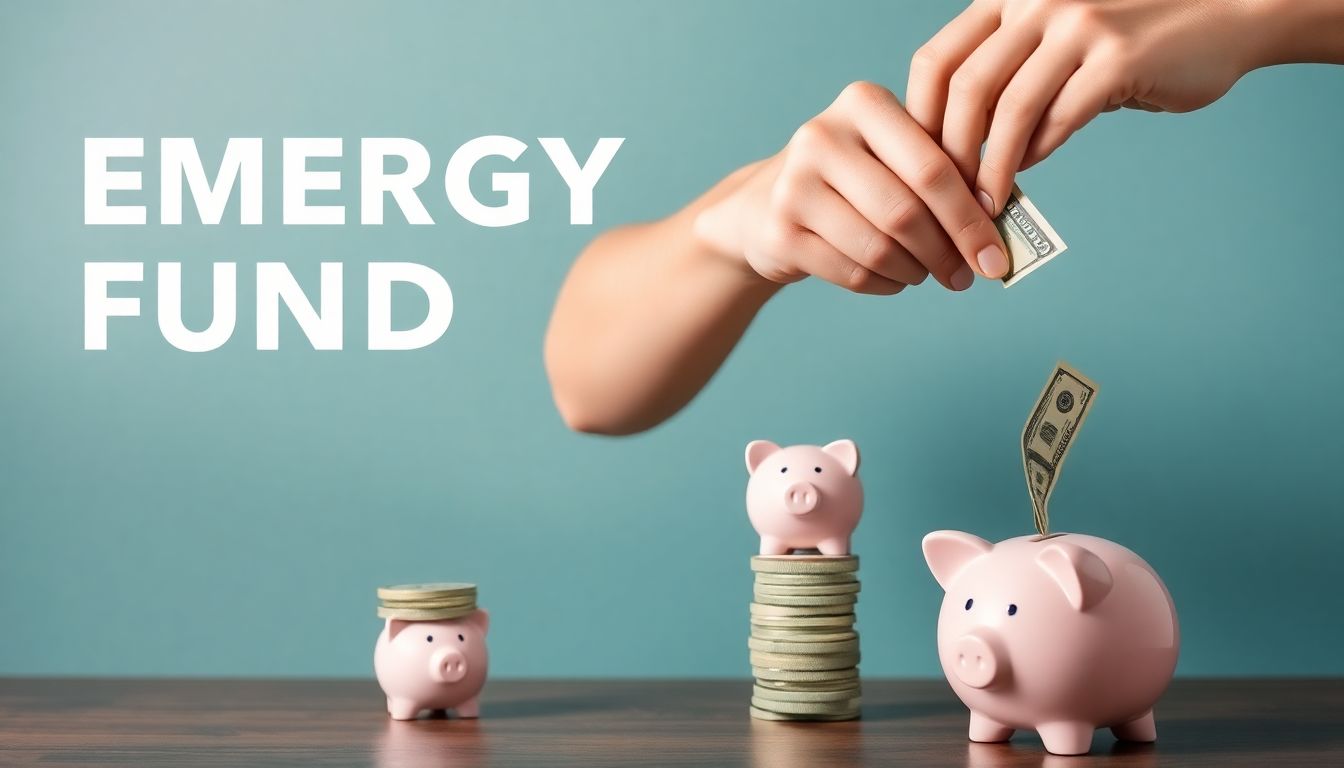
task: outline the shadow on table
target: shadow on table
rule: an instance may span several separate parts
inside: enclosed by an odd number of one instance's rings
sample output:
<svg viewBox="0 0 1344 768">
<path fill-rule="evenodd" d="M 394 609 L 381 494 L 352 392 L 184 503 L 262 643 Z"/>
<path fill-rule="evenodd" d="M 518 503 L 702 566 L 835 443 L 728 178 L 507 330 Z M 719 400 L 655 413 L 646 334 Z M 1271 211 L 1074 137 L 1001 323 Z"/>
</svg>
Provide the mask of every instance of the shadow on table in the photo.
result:
<svg viewBox="0 0 1344 768">
<path fill-rule="evenodd" d="M 1053 755 L 1045 751 L 1035 733 L 1020 731 L 1012 742 L 992 744 L 967 743 L 966 768 L 1002 768 L 1039 765 L 1043 768 L 1085 768 L 1089 765 L 1119 763 L 1125 766 L 1142 768 L 1183 762 L 1195 755 L 1238 755 L 1242 761 L 1236 764 L 1255 764 L 1257 754 L 1269 762 L 1278 753 L 1286 751 L 1331 753 L 1344 747 L 1344 732 L 1320 722 L 1277 721 L 1253 718 L 1211 718 L 1162 720 L 1158 718 L 1158 742 L 1149 744 L 1111 740 L 1104 729 L 1097 731 L 1091 752 L 1080 756 Z"/>
<path fill-rule="evenodd" d="M 1250 753 L 1261 752 L 1269 753 L 1285 750 L 1305 750 L 1336 751 L 1344 748 L 1344 732 L 1338 724 L 1312 720 L 1278 720 L 1263 718 L 1199 718 L 1162 720 L 1158 717 L 1158 747 L 1162 752 L 1176 754 Z"/>
</svg>

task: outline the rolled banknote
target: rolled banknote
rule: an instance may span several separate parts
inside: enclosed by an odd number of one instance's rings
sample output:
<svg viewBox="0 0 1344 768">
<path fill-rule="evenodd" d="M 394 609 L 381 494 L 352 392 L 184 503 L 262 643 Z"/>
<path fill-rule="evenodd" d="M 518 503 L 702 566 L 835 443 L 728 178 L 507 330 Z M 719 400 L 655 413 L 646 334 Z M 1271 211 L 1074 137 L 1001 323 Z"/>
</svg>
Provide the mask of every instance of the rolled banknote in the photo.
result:
<svg viewBox="0 0 1344 768">
<path fill-rule="evenodd" d="M 1065 362 L 1060 361 L 1047 382 L 1025 426 L 1023 436 L 1023 461 L 1027 484 L 1033 507 L 1035 524 L 1039 534 L 1043 537 L 1049 533 L 1048 502 L 1063 463 L 1098 391 L 1098 386 Z"/>
<path fill-rule="evenodd" d="M 1009 271 L 1002 279 L 1005 287 L 1011 287 L 1028 274 L 1067 250 L 1067 246 L 1030 200 L 1017 185 L 1013 189 L 1001 213 L 993 221 L 1008 249 Z"/>
</svg>

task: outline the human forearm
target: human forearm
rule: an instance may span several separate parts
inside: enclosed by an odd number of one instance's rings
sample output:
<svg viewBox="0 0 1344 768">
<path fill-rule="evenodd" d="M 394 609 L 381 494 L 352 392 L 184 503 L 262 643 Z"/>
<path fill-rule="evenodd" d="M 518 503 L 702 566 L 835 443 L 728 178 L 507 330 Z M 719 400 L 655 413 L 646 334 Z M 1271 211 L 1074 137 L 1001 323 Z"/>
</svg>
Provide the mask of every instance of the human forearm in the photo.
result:
<svg viewBox="0 0 1344 768">
<path fill-rule="evenodd" d="M 1344 64 L 1344 0 L 1246 0 L 1254 19 L 1257 43 L 1253 48 L 1256 56 L 1252 67 L 1259 67 L 1291 63 L 1321 63 Z"/>
<path fill-rule="evenodd" d="M 857 293 L 890 296 L 933 275 L 943 286 L 960 292 L 972 285 L 975 270 L 990 278 L 1007 271 L 1004 247 L 988 214 L 959 176 L 952 161 L 885 87 L 861 80 L 846 87 L 829 107 L 801 125 L 781 152 L 730 175 L 681 212 L 659 222 L 618 229 L 595 240 L 580 257 L 560 293 L 546 341 L 546 363 L 556 404 L 567 423 L 576 430 L 619 434 L 643 430 L 660 422 L 689 402 L 723 362 L 761 306 L 784 285 L 814 276 Z"/>
<path fill-rule="evenodd" d="M 721 365 L 762 305 L 782 286 L 757 275 L 745 262 L 708 249 L 693 233 L 694 220 L 704 208 L 732 190 L 751 167 L 730 176 L 685 209 L 661 221 L 620 228 L 598 237 L 581 254 L 559 295 L 546 338 L 545 359 L 555 402 L 567 425 L 579 431 L 626 435 L 659 424 L 689 402 Z"/>
</svg>

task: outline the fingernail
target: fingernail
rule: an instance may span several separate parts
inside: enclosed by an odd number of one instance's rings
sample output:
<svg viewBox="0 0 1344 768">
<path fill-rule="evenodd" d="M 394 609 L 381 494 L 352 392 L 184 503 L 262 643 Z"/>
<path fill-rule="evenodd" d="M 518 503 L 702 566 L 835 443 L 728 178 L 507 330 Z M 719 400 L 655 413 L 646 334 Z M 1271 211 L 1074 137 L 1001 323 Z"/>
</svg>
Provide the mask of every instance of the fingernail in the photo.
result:
<svg viewBox="0 0 1344 768">
<path fill-rule="evenodd" d="M 953 289 L 957 291 L 963 291 L 970 287 L 974 279 L 974 273 L 968 265 L 962 264 L 958 270 L 951 276 L 950 283 Z"/>
<path fill-rule="evenodd" d="M 977 254 L 977 260 L 983 273 L 989 277 L 995 278 L 1000 277 L 1007 272 L 1008 264 L 1003 252 L 995 245 L 988 245 Z"/>
<path fill-rule="evenodd" d="M 976 196 L 981 206 L 989 217 L 995 216 L 995 204 L 993 198 L 983 190 L 978 190 Z"/>
</svg>

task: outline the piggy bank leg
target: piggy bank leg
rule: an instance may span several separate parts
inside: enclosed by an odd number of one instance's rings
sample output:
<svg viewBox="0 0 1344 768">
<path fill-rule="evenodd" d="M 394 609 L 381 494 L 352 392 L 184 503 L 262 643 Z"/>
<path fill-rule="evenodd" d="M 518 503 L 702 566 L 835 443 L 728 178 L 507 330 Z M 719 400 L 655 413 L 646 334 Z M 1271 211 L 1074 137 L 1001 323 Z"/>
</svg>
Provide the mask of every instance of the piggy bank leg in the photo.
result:
<svg viewBox="0 0 1344 768">
<path fill-rule="evenodd" d="M 417 702 L 407 699 L 403 699 L 388 697 L 387 702 L 388 712 L 393 719 L 400 720 L 406 720 L 415 719 L 419 712 L 420 708 Z"/>
<path fill-rule="evenodd" d="M 479 717 L 480 708 L 478 695 L 461 704 L 455 708 L 456 714 L 461 718 L 474 719 Z"/>
<path fill-rule="evenodd" d="M 840 556 L 849 554 L 849 539 L 847 538 L 836 538 L 824 540 L 818 543 L 817 548 L 822 555 L 831 556 Z"/>
<path fill-rule="evenodd" d="M 791 549 L 783 542 L 775 537 L 761 536 L 760 554 L 769 556 L 780 555 L 787 555 Z"/>
<path fill-rule="evenodd" d="M 1156 733 L 1154 717 L 1151 710 L 1142 716 L 1129 722 L 1111 728 L 1115 737 L 1120 740 L 1139 742 L 1154 742 L 1156 738 Z"/>
<path fill-rule="evenodd" d="M 1053 754 L 1064 755 L 1078 755 L 1087 753 L 1090 748 L 1095 729 L 1094 725 L 1087 723 L 1065 722 L 1038 725 L 1037 731 L 1046 749 Z"/>
<path fill-rule="evenodd" d="M 972 709 L 970 716 L 969 731 L 968 736 L 971 741 L 988 743 L 1008 741 L 1013 734 L 1014 730 Z"/>
</svg>

